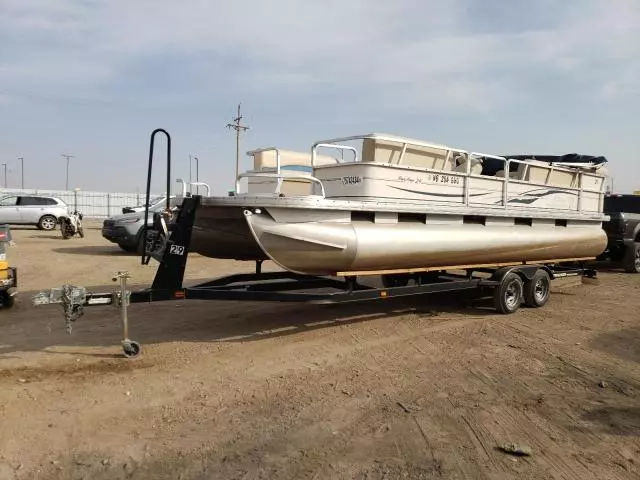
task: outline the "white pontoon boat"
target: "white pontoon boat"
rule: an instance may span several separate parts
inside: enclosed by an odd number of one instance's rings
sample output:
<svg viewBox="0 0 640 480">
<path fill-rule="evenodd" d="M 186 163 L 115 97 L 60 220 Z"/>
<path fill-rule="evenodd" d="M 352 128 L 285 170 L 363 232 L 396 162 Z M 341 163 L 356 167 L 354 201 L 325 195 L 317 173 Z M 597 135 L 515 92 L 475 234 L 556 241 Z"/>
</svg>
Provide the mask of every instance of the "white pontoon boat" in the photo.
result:
<svg viewBox="0 0 640 480">
<path fill-rule="evenodd" d="M 245 260 L 272 260 L 286 270 L 310 275 L 360 275 L 538 263 L 554 263 L 592 259 L 603 251 L 607 240 L 601 224 L 606 218 L 602 212 L 606 181 L 605 158 L 573 154 L 558 156 L 515 155 L 490 155 L 388 135 L 368 134 L 316 142 L 308 154 L 269 148 L 248 152 L 254 158 L 254 168 L 238 177 L 235 195 L 227 197 L 204 197 L 197 213 L 192 235 L 191 250 L 209 257 Z M 338 152 L 337 158 L 318 154 L 328 149 Z M 243 178 L 249 186 L 243 194 L 239 190 Z"/>
</svg>

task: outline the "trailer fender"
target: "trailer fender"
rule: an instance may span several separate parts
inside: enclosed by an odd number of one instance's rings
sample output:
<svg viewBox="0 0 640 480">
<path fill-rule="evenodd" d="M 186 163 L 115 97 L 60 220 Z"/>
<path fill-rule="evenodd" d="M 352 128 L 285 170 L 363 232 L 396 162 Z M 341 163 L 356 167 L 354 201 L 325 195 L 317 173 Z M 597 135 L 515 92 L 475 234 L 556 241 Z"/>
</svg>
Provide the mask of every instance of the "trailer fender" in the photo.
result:
<svg viewBox="0 0 640 480">
<path fill-rule="evenodd" d="M 519 265 L 517 266 L 504 267 L 497 270 L 491 275 L 491 280 L 499 282 L 509 273 L 513 272 L 517 274 L 521 277 L 523 281 L 527 281 L 532 279 L 536 271 L 542 268 L 549 273 L 550 277 L 553 278 L 552 273 L 548 268 L 538 265 Z"/>
</svg>

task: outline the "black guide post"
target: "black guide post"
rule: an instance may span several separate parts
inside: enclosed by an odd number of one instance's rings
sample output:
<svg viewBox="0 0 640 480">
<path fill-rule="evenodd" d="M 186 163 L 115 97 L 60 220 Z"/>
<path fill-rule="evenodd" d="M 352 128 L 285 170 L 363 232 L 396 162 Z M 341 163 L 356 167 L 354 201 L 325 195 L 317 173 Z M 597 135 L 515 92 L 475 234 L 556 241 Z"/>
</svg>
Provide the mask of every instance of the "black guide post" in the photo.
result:
<svg viewBox="0 0 640 480">
<path fill-rule="evenodd" d="M 256 260 L 255 271 L 256 275 L 260 275 L 262 272 L 262 266 L 263 260 Z"/>
<path fill-rule="evenodd" d="M 162 132 L 167 138 L 167 154 L 166 207 L 168 211 L 170 208 L 171 184 L 171 138 L 169 133 L 165 129 L 159 128 L 151 132 L 148 165 L 148 172 L 146 190 L 145 212 L 143 230 L 143 244 L 141 262 L 144 265 L 148 264 L 150 259 L 150 255 L 147 255 L 147 244 L 148 222 L 150 195 L 152 171 L 152 166 L 154 149 L 155 135 Z"/>
</svg>

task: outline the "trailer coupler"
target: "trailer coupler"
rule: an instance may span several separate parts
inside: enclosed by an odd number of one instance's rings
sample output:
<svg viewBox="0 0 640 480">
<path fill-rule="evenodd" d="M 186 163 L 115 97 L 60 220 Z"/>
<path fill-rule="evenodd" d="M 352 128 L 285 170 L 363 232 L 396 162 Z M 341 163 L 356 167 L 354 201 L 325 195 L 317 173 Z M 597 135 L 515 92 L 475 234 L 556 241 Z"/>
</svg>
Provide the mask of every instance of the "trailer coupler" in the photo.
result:
<svg viewBox="0 0 640 480">
<path fill-rule="evenodd" d="M 112 293 L 88 293 L 85 287 L 66 285 L 62 287 L 41 291 L 33 297 L 33 304 L 37 306 L 42 305 L 59 304 L 63 307 L 66 330 L 71 335 L 73 323 L 83 315 L 85 306 L 108 305 L 121 306 L 121 315 L 123 327 L 123 339 L 121 343 L 124 355 L 129 358 L 137 357 L 141 351 L 139 343 L 128 338 L 128 314 L 127 310 L 130 303 L 131 292 L 127 290 L 127 281 L 131 276 L 126 272 L 118 272 L 111 280 L 120 282 L 119 290 Z"/>
</svg>

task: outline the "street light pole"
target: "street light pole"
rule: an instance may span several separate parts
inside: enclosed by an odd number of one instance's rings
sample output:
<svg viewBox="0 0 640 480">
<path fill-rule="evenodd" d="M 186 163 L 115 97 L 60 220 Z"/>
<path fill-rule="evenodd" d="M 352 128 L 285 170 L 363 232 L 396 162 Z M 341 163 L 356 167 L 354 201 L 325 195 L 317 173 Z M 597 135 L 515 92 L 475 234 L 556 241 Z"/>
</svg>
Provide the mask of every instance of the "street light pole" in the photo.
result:
<svg viewBox="0 0 640 480">
<path fill-rule="evenodd" d="M 68 186 L 69 182 L 69 162 L 70 158 L 74 158 L 76 156 L 67 154 L 61 154 L 62 156 L 66 158 L 67 163 L 66 164 L 66 177 L 65 190 L 69 190 Z"/>
<path fill-rule="evenodd" d="M 191 193 L 192 174 L 192 156 L 193 155 L 189 154 L 189 192 Z"/>
<path fill-rule="evenodd" d="M 2 165 L 4 168 L 4 188 L 7 188 L 7 163 L 3 163 Z"/>
<path fill-rule="evenodd" d="M 199 160 L 197 155 L 195 155 L 194 158 L 196 162 L 196 183 L 200 182 L 199 181 Z M 200 194 L 199 193 L 199 185 L 196 185 L 196 195 Z"/>
<path fill-rule="evenodd" d="M 24 189 L 24 159 L 23 157 L 19 157 L 18 160 L 20 160 L 21 164 L 21 189 L 25 190 Z"/>
</svg>

